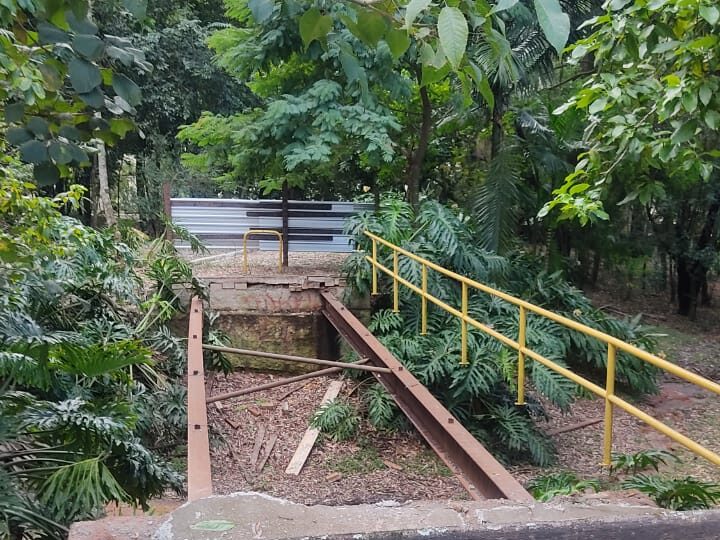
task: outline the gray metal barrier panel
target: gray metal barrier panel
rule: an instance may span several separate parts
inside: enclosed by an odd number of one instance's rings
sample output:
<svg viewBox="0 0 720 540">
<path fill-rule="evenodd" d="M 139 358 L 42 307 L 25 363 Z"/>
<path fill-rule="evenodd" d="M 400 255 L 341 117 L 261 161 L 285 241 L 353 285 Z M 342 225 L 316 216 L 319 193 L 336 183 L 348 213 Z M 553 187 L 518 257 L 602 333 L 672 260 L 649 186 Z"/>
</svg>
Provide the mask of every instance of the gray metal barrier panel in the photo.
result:
<svg viewBox="0 0 720 540">
<path fill-rule="evenodd" d="M 185 228 L 195 235 L 210 249 L 242 249 L 243 234 L 249 230 L 266 229 L 282 232 L 281 200 L 255 200 L 200 198 L 171 198 L 172 219 L 175 223 Z M 359 212 L 372 210 L 373 204 L 361 203 L 325 201 L 289 201 L 289 251 L 336 252 L 352 252 L 350 238 L 343 231 L 347 218 Z M 277 240 L 269 235 L 253 235 L 248 240 L 248 249 L 278 250 Z M 189 249 L 189 243 L 177 240 L 176 244 L 179 249 Z"/>
</svg>

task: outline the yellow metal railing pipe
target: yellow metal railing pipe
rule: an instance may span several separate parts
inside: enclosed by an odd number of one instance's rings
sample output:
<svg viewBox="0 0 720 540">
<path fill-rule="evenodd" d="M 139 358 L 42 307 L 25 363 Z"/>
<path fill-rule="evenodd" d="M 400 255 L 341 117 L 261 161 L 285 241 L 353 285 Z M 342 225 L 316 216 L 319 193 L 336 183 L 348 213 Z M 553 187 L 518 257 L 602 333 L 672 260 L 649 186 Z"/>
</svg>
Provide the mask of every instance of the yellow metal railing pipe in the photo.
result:
<svg viewBox="0 0 720 540">
<path fill-rule="evenodd" d="M 399 285 L 402 284 L 420 296 L 422 301 L 422 333 L 427 331 L 427 300 L 461 320 L 461 344 L 462 352 L 461 363 L 468 363 L 467 342 L 467 325 L 477 328 L 518 352 L 518 404 L 524 403 L 524 393 L 525 357 L 536 361 L 605 400 L 603 463 L 607 465 L 611 463 L 614 407 L 620 408 L 709 461 L 720 466 L 720 456 L 685 436 L 615 395 L 617 352 L 621 351 L 634 356 L 669 373 L 716 394 L 720 395 L 720 384 L 695 374 L 659 357 L 607 334 L 485 285 L 453 272 L 390 243 L 371 233 L 365 232 L 373 242 L 373 257 L 365 257 L 375 269 L 379 269 L 393 279 L 394 308 L 398 308 Z M 605 389 L 526 347 L 527 319 L 528 312 L 545 317 L 571 329 L 605 342 L 608 347 Z M 468 300 L 470 288 L 485 292 L 519 307 L 519 325 L 517 342 L 468 316 Z M 462 287 L 460 310 L 427 292 L 427 268 L 434 270 L 460 283 Z M 399 275 L 399 254 L 421 264 L 421 283 L 420 287 Z M 393 271 L 377 261 L 377 243 L 387 246 L 393 251 Z"/>
<path fill-rule="evenodd" d="M 421 281 L 422 285 L 421 296 L 421 335 L 427 335 L 427 267 L 422 263 L 421 270 Z"/>
<path fill-rule="evenodd" d="M 372 240 L 372 295 L 378 295 L 377 284 L 377 270 L 376 266 L 377 262 L 377 244 L 375 240 Z"/>
<path fill-rule="evenodd" d="M 608 344 L 606 371 L 605 403 L 604 426 L 604 436 L 603 465 L 607 467 L 611 466 L 612 450 L 613 428 L 613 405 L 611 398 L 614 394 L 616 367 L 616 349 L 614 345 Z"/>
<path fill-rule="evenodd" d="M 525 405 L 524 385 L 525 373 L 525 357 L 523 350 L 526 345 L 526 312 L 524 306 L 519 306 L 518 346 L 517 386 L 518 384 L 517 393 L 518 396 L 516 405 Z"/>
<path fill-rule="evenodd" d="M 366 231 L 365 235 L 390 248 L 395 252 L 403 255 L 461 283 L 465 282 L 471 287 L 499 298 L 519 307 L 523 307 L 528 311 L 547 318 L 572 329 L 580 332 L 604 342 L 615 346 L 617 350 L 630 354 L 676 376 L 712 392 L 720 395 L 720 384 L 714 382 L 704 378 L 650 353 L 603 332 L 510 295 L 446 269 L 393 244 L 372 233 Z"/>
<path fill-rule="evenodd" d="M 247 243 L 248 236 L 259 234 L 271 234 L 277 236 L 279 244 L 278 249 L 278 271 L 282 273 L 282 252 L 283 244 L 282 235 L 279 231 L 271 230 L 255 229 L 246 231 L 243 235 L 243 264 L 244 272 L 248 273 L 249 266 L 248 266 Z"/>
</svg>

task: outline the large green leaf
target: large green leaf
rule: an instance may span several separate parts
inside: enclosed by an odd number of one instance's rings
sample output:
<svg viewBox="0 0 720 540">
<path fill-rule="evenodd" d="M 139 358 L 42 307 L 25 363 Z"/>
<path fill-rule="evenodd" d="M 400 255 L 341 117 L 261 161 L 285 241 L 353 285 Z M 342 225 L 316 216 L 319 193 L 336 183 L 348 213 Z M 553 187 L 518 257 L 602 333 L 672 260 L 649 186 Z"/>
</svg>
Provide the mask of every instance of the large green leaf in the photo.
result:
<svg viewBox="0 0 720 540">
<path fill-rule="evenodd" d="M 141 90 L 137 84 L 124 75 L 116 73 L 113 76 L 112 86 L 116 93 L 132 106 L 136 106 L 141 102 L 142 96 Z"/>
<path fill-rule="evenodd" d="M 369 46 L 375 47 L 379 41 L 384 36 L 387 26 L 386 20 L 381 14 L 367 10 L 361 10 L 358 16 L 357 25 L 355 25 L 353 33 L 362 41 Z"/>
<path fill-rule="evenodd" d="M 562 8 L 558 0 L 533 0 L 539 23 L 548 41 L 559 54 L 561 54 L 568 41 L 570 30 L 570 20 L 568 15 L 562 11 Z"/>
<path fill-rule="evenodd" d="M 51 141 L 48 149 L 49 155 L 55 163 L 63 165 L 71 163 L 73 160 L 73 154 L 70 144 L 57 141 Z"/>
<path fill-rule="evenodd" d="M 331 16 L 323 15 L 317 8 L 313 7 L 305 12 L 300 18 L 299 23 L 299 30 L 301 38 L 306 49 L 315 40 L 320 40 L 325 38 L 332 28 L 333 22 Z"/>
<path fill-rule="evenodd" d="M 104 43 L 101 39 L 93 35 L 79 34 L 75 36 L 72 44 L 74 49 L 83 56 L 88 59 L 93 60 L 99 59 L 102 55 L 105 47 Z"/>
<path fill-rule="evenodd" d="M 88 17 L 78 17 L 71 11 L 66 12 L 66 20 L 72 30 L 79 34 L 86 34 L 90 35 L 98 33 L 98 26 L 91 21 L 86 18 Z"/>
<path fill-rule="evenodd" d="M 440 44 L 450 64 L 456 69 L 459 67 L 466 50 L 468 37 L 468 25 L 464 15 L 458 8 L 445 6 L 440 12 L 437 25 Z"/>
<path fill-rule="evenodd" d="M 20 146 L 20 156 L 24 162 L 34 164 L 40 164 L 46 162 L 48 158 L 48 154 L 46 145 L 44 142 L 36 140 L 31 140 L 24 143 Z"/>
<path fill-rule="evenodd" d="M 147 4 L 146 0 L 123 0 L 123 4 L 125 8 L 137 18 L 142 19 L 146 16 Z"/>
<path fill-rule="evenodd" d="M 390 28 L 385 36 L 385 40 L 387 43 L 392 55 L 396 60 L 403 56 L 411 44 L 411 40 L 405 31 L 394 28 Z"/>
<path fill-rule="evenodd" d="M 405 28 L 410 28 L 414 22 L 417 17 L 425 10 L 430 6 L 431 0 L 412 0 L 406 5 L 405 18 Z"/>
<path fill-rule="evenodd" d="M 720 19 L 720 10 L 715 6 L 702 5 L 704 6 L 700 6 L 699 11 L 700 16 L 704 19 L 711 25 L 716 25 Z"/>
<path fill-rule="evenodd" d="M 49 125 L 47 121 L 41 117 L 33 116 L 28 119 L 26 127 L 37 136 L 42 137 L 49 135 Z"/>
<path fill-rule="evenodd" d="M 519 0 L 499 0 L 496 4 L 492 9 L 492 12 L 495 13 L 513 8 L 517 4 Z"/>
<path fill-rule="evenodd" d="M 38 31 L 38 36 L 40 43 L 44 44 L 59 43 L 67 43 L 70 41 L 70 37 L 66 32 L 47 22 L 40 22 L 37 27 Z"/>
<path fill-rule="evenodd" d="M 101 73 L 98 67 L 92 63 L 79 58 L 74 58 L 70 61 L 69 68 L 70 81 L 73 87 L 79 94 L 88 93 L 92 91 L 101 84 L 102 80 Z"/>
<path fill-rule="evenodd" d="M 248 0 L 247 4 L 256 23 L 261 24 L 267 20 L 272 15 L 275 4 L 273 0 Z"/>
<path fill-rule="evenodd" d="M 33 169 L 33 175 L 39 186 L 43 187 L 52 185 L 56 183 L 60 180 L 60 173 L 58 168 L 51 163 L 47 162 L 41 164 L 35 165 Z"/>
<path fill-rule="evenodd" d="M 86 93 L 79 93 L 78 95 L 82 101 L 92 108 L 99 109 L 104 106 L 104 96 L 102 92 L 98 86 L 91 91 Z"/>
<path fill-rule="evenodd" d="M 686 122 L 677 127 L 671 137 L 672 144 L 677 145 L 682 144 L 686 142 L 691 139 L 694 135 L 697 127 L 697 121 L 693 119 Z"/>
<path fill-rule="evenodd" d="M 13 103 L 8 103 L 5 107 L 5 119 L 7 123 L 12 123 L 21 121 L 24 115 L 25 106 L 24 102 L 17 102 Z"/>
<path fill-rule="evenodd" d="M 23 127 L 11 127 L 7 129 L 5 134 L 7 141 L 11 144 L 17 146 L 26 142 L 33 139 L 33 134 L 27 129 Z"/>
</svg>

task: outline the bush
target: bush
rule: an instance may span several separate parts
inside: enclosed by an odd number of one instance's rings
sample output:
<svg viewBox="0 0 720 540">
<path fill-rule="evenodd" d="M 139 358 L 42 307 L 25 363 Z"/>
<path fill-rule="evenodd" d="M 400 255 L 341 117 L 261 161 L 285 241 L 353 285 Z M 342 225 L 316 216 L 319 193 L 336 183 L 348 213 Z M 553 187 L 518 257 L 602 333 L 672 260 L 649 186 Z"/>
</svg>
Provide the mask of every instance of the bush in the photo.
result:
<svg viewBox="0 0 720 540">
<path fill-rule="evenodd" d="M 527 359 L 528 405 L 521 408 L 514 405 L 516 399 L 517 353 L 491 337 L 474 329 L 468 331 L 469 366 L 460 366 L 460 327 L 458 319 L 429 303 L 427 336 L 420 335 L 421 304 L 418 296 L 401 285 L 399 314 L 383 308 L 388 304 L 383 298 L 376 302 L 370 328 L 390 351 L 479 439 L 504 460 L 530 460 L 543 465 L 551 464 L 554 453 L 552 442 L 535 428 L 535 420 L 545 417 L 545 413 L 534 394 L 540 394 L 562 408 L 568 408 L 580 390 L 574 383 L 534 361 Z M 433 201 L 425 201 L 416 213 L 403 201 L 391 199 L 383 201 L 377 213 L 366 213 L 350 218 L 347 233 L 354 235 L 356 246 L 368 254 L 371 250 L 370 240 L 362 233 L 367 230 L 446 268 L 648 349 L 654 346 L 648 332 L 637 320 L 618 321 L 597 310 L 583 294 L 565 281 L 560 273 L 547 274 L 539 262 L 521 251 L 502 257 L 478 248 L 474 226 L 468 219 Z M 606 354 L 606 345 L 531 313 L 527 319 L 527 346 L 557 363 L 595 376 L 603 385 Z M 517 336 L 519 321 L 518 308 L 484 293 L 470 291 L 468 314 L 507 336 Z M 657 370 L 644 362 L 619 354 L 617 365 L 618 380 L 629 389 L 639 392 L 656 391 Z M 461 286 L 435 272 L 428 271 L 428 291 L 450 306 L 460 306 Z M 349 283 L 360 292 L 368 292 L 370 283 L 370 266 L 361 252 L 350 256 L 345 267 Z M 403 277 L 419 287 L 421 282 L 421 265 L 401 256 L 399 268 Z M 370 421 L 384 429 L 394 422 L 386 408 L 370 408 Z M 378 253 L 379 262 L 391 269 L 393 263 L 390 250 L 379 246 Z M 379 271 L 379 291 L 389 292 L 393 289 L 390 279 Z"/>
</svg>

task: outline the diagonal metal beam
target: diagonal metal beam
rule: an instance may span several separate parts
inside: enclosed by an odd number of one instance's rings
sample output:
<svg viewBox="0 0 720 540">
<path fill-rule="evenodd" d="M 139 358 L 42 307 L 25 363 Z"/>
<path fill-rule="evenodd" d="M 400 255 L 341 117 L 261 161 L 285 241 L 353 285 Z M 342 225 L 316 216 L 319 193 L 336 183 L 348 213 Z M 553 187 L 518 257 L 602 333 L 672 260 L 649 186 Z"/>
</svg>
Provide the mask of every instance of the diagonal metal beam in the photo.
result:
<svg viewBox="0 0 720 540">
<path fill-rule="evenodd" d="M 373 373 L 379 382 L 390 392 L 397 404 L 437 454 L 455 474 L 474 499 L 489 498 L 505 498 L 517 501 L 533 501 L 532 497 L 522 486 L 462 425 L 371 333 L 351 312 L 328 291 L 324 290 L 320 293 L 323 300 L 323 314 L 361 357 L 367 358 L 371 364 L 391 369 L 391 373 Z"/>
</svg>

